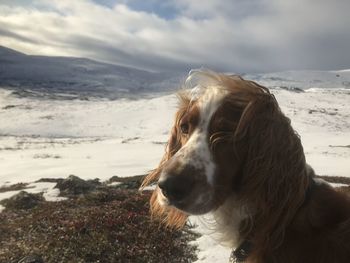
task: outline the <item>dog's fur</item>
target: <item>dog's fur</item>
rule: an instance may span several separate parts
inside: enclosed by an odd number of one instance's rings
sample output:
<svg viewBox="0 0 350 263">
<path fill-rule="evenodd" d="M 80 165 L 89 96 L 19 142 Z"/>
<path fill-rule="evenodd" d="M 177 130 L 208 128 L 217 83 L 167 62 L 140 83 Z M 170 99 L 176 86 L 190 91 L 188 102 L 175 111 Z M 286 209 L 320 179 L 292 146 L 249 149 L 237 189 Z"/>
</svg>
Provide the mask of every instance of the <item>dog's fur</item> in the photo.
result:
<svg viewBox="0 0 350 263">
<path fill-rule="evenodd" d="M 148 175 L 143 183 L 144 186 L 154 182 L 158 184 L 151 198 L 151 210 L 153 216 L 162 220 L 169 226 L 181 227 L 185 222 L 188 215 L 213 212 L 218 222 L 218 229 L 233 248 L 248 240 L 252 245 L 252 249 L 246 262 L 282 262 L 286 263 L 315 262 L 350 262 L 350 201 L 348 197 L 336 191 L 327 184 L 314 179 L 314 172 L 306 163 L 300 139 L 291 126 L 290 121 L 281 111 L 276 100 L 267 88 L 237 76 L 229 76 L 208 71 L 191 72 L 186 84 L 195 81 L 196 87 L 190 91 L 184 91 L 179 95 L 180 105 L 166 150 L 165 154 L 158 168 Z"/>
</svg>

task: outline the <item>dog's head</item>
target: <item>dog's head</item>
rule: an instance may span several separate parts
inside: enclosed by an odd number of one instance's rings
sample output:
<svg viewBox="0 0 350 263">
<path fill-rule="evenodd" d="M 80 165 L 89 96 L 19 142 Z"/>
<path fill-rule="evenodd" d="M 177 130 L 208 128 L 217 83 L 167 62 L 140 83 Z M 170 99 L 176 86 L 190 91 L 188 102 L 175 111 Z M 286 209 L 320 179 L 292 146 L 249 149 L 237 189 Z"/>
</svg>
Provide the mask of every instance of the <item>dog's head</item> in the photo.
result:
<svg viewBox="0 0 350 263">
<path fill-rule="evenodd" d="M 163 217 L 168 225 L 182 226 L 188 214 L 204 214 L 218 208 L 233 194 L 245 202 L 250 203 L 254 202 L 257 209 L 268 209 L 263 213 L 268 213 L 272 207 L 276 208 L 283 195 L 283 187 L 289 186 L 297 192 L 305 190 L 293 181 L 295 179 L 287 175 L 292 172 L 300 172 L 304 169 L 305 163 L 299 139 L 291 127 L 289 119 L 282 114 L 274 97 L 267 88 L 261 86 L 254 82 L 244 80 L 240 77 L 225 75 L 206 71 L 190 73 L 187 83 L 197 79 L 196 85 L 194 89 L 180 93 L 180 104 L 164 156 L 158 168 L 151 173 L 144 181 L 144 186 L 156 180 L 157 186 L 151 198 L 151 207 L 154 215 Z"/>
</svg>

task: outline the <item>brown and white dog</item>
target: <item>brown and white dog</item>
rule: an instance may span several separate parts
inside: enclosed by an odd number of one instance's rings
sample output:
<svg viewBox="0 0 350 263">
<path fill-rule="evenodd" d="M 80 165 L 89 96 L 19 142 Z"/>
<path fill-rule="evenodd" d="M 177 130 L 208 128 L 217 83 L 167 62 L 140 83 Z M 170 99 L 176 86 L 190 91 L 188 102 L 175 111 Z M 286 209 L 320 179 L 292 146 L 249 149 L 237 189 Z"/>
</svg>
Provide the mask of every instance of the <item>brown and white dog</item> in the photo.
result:
<svg viewBox="0 0 350 263">
<path fill-rule="evenodd" d="M 327 184 L 315 179 L 313 170 L 306 164 L 303 149 L 298 135 L 291 126 L 290 121 L 281 111 L 275 98 L 268 89 L 254 82 L 245 80 L 238 76 L 230 76 L 209 71 L 195 71 L 190 74 L 187 83 L 195 82 L 195 88 L 190 91 L 179 93 L 180 105 L 166 150 L 165 154 L 158 168 L 146 177 L 142 185 L 158 182 L 151 198 L 151 209 L 153 216 L 163 220 L 169 226 L 181 227 L 185 222 L 188 215 L 200 215 L 212 212 L 217 222 L 218 230 L 233 248 L 240 248 L 235 254 L 236 262 L 317 263 L 324 262 L 350 262 L 350 201 L 347 196 L 336 191 Z"/>
</svg>

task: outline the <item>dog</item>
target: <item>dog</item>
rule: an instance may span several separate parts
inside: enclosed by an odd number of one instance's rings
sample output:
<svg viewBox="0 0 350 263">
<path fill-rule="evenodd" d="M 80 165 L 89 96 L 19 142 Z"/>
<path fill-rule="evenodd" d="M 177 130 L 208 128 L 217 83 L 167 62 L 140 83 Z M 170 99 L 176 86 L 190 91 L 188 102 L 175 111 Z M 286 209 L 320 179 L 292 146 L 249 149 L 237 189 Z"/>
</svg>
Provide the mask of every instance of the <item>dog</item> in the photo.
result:
<svg viewBox="0 0 350 263">
<path fill-rule="evenodd" d="M 291 121 L 282 112 L 274 96 L 267 88 L 238 76 L 228 75 L 202 70 L 191 72 L 185 84 L 194 88 L 190 90 L 186 89 L 179 93 L 180 104 L 164 155 L 158 167 L 147 176 L 143 182 L 143 187 L 156 181 L 157 185 L 150 199 L 152 217 L 162 220 L 166 225 L 181 229 L 189 215 L 201 215 L 212 212 L 216 221 L 217 230 L 232 248 L 231 262 L 277 263 L 350 262 L 350 201 L 348 196 L 335 190 L 324 181 L 315 178 L 314 170 L 306 163 L 300 138 L 291 125 Z"/>
</svg>

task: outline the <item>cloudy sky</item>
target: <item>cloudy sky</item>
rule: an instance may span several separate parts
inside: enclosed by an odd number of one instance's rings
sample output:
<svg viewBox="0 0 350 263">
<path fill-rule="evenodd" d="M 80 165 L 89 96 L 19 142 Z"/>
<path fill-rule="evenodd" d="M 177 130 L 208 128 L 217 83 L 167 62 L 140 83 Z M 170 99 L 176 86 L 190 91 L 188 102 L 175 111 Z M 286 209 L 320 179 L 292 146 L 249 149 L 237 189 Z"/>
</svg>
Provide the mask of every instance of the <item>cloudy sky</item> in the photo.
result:
<svg viewBox="0 0 350 263">
<path fill-rule="evenodd" d="M 341 69 L 350 68 L 350 0 L 188 0 L 20 0 L 0 0 L 0 44 L 29 54 L 43 55 L 78 56 L 156 71 L 186 71 L 191 68 L 205 67 L 217 70 L 241 73 L 246 72 L 266 72 L 296 69 Z"/>
</svg>

